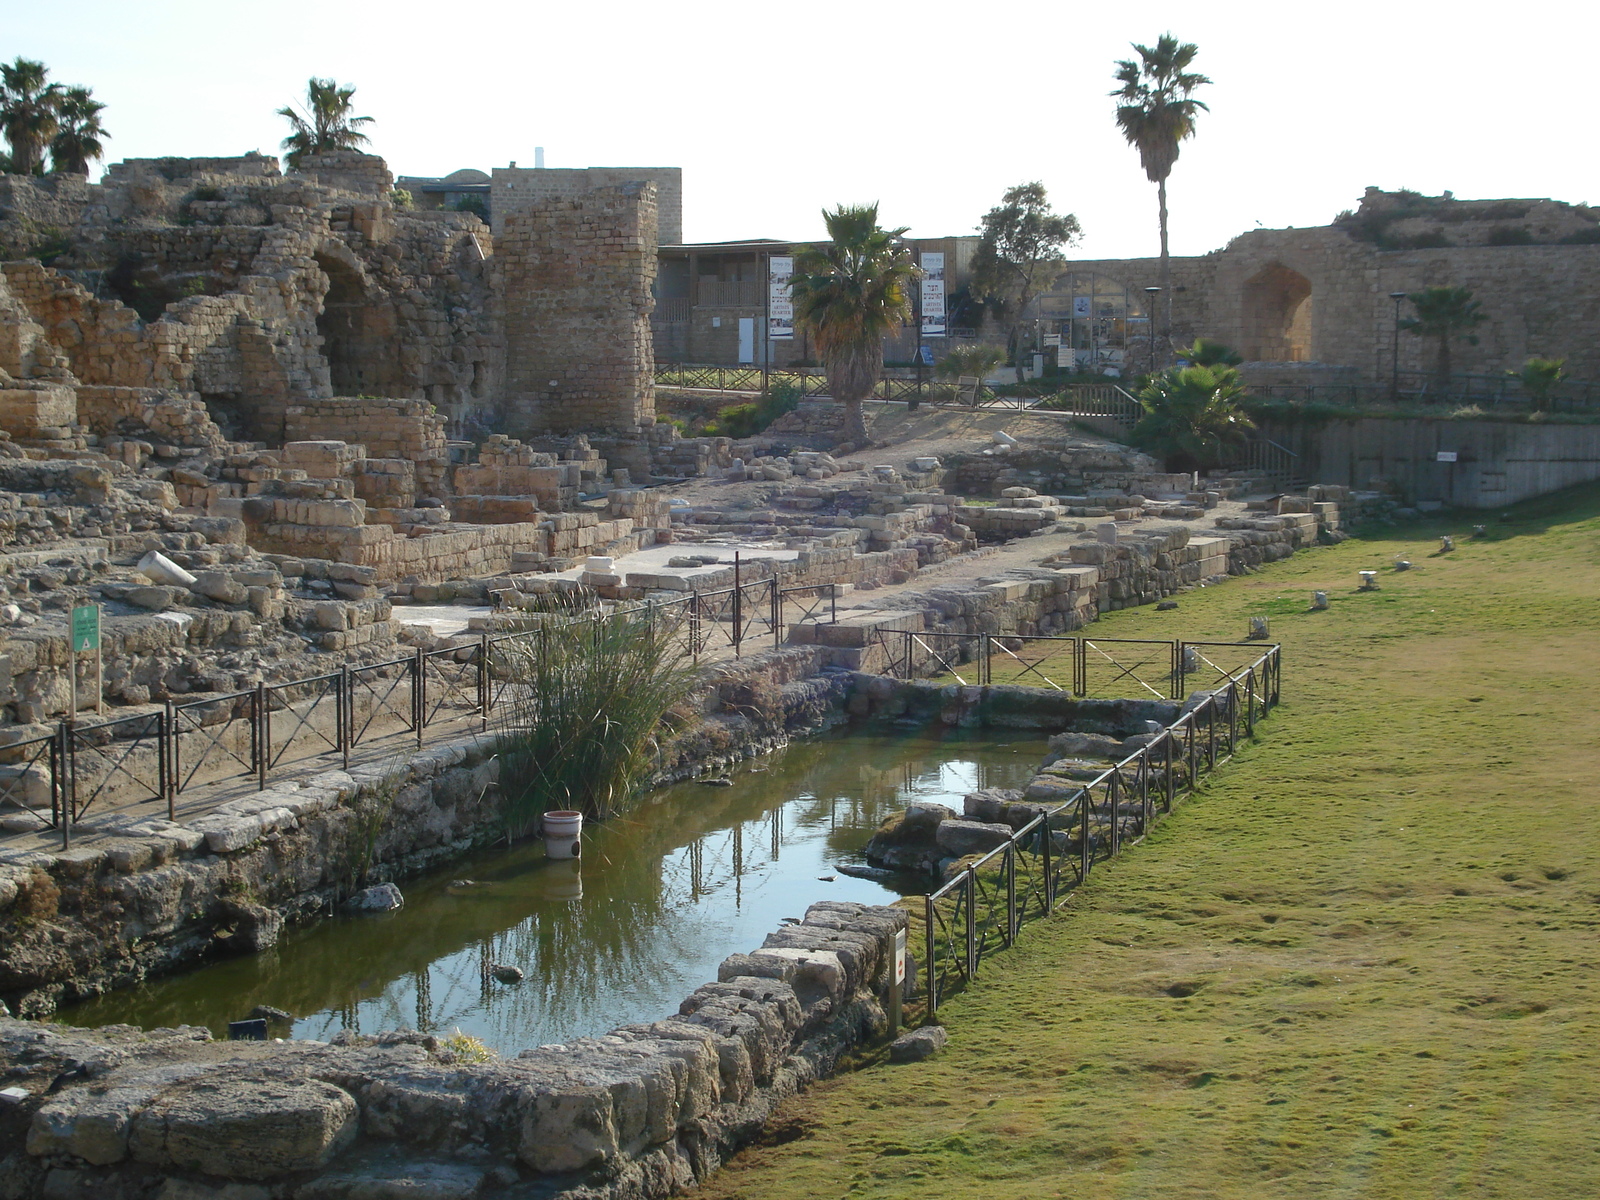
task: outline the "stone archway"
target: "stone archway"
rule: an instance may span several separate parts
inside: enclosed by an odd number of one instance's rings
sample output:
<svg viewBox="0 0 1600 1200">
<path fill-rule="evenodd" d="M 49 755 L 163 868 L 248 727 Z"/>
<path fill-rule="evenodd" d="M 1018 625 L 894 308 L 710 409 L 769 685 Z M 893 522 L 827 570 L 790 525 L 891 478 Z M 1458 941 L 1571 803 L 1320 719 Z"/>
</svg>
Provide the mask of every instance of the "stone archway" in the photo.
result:
<svg viewBox="0 0 1600 1200">
<path fill-rule="evenodd" d="M 1242 297 L 1241 353 L 1249 361 L 1303 362 L 1313 360 L 1312 331 L 1312 284 L 1306 277 L 1280 263 L 1271 263 L 1244 282 Z"/>
<path fill-rule="evenodd" d="M 336 395 L 407 395 L 409 391 L 399 390 L 402 371 L 395 345 L 396 327 L 392 305 L 381 299 L 373 299 L 359 261 L 343 246 L 325 244 L 314 253 L 314 260 L 330 282 L 316 321 L 333 391 Z"/>
</svg>

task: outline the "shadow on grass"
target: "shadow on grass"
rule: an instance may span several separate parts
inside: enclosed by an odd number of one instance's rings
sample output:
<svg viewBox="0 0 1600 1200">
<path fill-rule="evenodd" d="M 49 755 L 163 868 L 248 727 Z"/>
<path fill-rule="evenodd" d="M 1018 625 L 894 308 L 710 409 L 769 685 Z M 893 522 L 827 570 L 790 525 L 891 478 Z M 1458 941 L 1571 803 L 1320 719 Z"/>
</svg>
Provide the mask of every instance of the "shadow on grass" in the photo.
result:
<svg viewBox="0 0 1600 1200">
<path fill-rule="evenodd" d="M 1367 542 L 1408 542 L 1450 534 L 1460 542 L 1469 535 L 1474 524 L 1485 526 L 1484 536 L 1473 540 L 1491 543 L 1524 536 L 1542 534 L 1554 529 L 1600 518 L 1600 480 L 1573 486 L 1500 509 L 1477 510 L 1457 509 L 1428 514 L 1394 524 L 1365 523 L 1351 528 L 1352 536 Z"/>
</svg>

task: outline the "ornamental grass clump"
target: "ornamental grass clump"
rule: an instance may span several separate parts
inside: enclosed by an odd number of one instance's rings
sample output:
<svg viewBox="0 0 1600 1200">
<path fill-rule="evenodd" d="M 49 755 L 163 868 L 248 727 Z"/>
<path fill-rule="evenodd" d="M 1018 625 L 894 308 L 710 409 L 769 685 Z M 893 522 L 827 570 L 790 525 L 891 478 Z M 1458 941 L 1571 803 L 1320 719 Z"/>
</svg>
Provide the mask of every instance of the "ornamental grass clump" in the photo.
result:
<svg viewBox="0 0 1600 1200">
<path fill-rule="evenodd" d="M 622 809 L 648 782 L 659 738 L 668 733 L 668 711 L 685 697 L 692 675 L 667 618 L 644 608 L 624 613 L 604 613 L 583 597 L 563 596 L 550 611 L 529 615 L 534 628 L 496 644 L 491 668 L 504 685 L 498 708 L 497 748 L 506 832 L 512 839 L 535 832 L 543 812 L 574 809 L 596 819 Z"/>
</svg>

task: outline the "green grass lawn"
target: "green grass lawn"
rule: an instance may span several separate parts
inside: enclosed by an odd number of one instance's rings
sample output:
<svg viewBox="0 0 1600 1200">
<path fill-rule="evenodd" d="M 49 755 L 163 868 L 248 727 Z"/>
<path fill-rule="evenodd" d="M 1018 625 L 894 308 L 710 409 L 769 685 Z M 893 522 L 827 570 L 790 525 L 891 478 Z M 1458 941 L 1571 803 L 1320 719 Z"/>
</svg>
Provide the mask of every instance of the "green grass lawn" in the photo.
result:
<svg viewBox="0 0 1600 1200">
<path fill-rule="evenodd" d="M 726 1200 L 849 1197 L 1132 1197 L 1592 1197 L 1600 1195 L 1600 793 L 1596 683 L 1600 670 L 1600 488 L 1584 488 L 1510 511 L 1376 532 L 1180 598 L 1179 610 L 1112 613 L 1091 630 L 1105 637 L 1241 638 L 1252 615 L 1268 614 L 1285 651 L 1284 702 L 1243 750 L 1143 844 L 1106 867 L 1054 918 L 1026 927 L 1017 948 L 991 959 L 976 987 L 941 1006 L 951 1045 L 922 1065 L 869 1064 L 788 1104 L 766 1143 L 743 1153 L 698 1194 Z M 1382 567 L 1381 591 L 1357 593 L 1357 570 Z M 1312 589 L 1329 591 L 1331 610 L 1308 612 Z M 1454 555 L 1435 555 L 1440 531 L 1458 535 Z M 1489 539 L 1467 540 L 1471 523 L 1488 520 Z M 1417 565 L 1402 575 L 1390 567 L 1402 552 Z"/>
</svg>

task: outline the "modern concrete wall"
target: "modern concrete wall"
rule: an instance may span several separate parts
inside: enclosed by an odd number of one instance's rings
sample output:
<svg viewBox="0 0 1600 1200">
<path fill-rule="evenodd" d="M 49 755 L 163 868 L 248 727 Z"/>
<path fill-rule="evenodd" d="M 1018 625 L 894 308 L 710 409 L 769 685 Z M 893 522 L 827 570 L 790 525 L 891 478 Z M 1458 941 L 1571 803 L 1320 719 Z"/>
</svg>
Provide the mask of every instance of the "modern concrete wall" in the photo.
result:
<svg viewBox="0 0 1600 1200">
<path fill-rule="evenodd" d="M 1300 474 L 1321 483 L 1343 484 L 1360 489 L 1376 486 L 1376 480 L 1398 487 L 1410 501 L 1439 501 L 1465 508 L 1494 508 L 1600 478 L 1600 426 L 1422 419 L 1398 420 L 1372 418 L 1331 421 L 1317 426 L 1264 425 L 1265 435 L 1296 450 L 1304 460 Z M 1440 453 L 1455 453 L 1455 462 L 1439 462 Z"/>
</svg>

